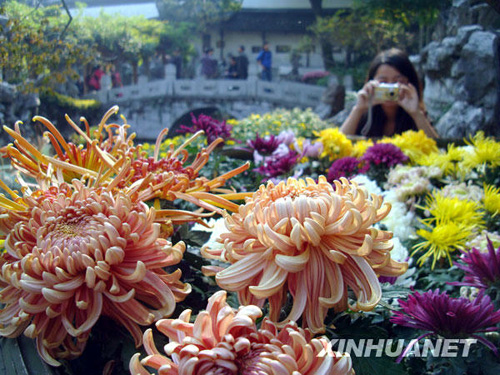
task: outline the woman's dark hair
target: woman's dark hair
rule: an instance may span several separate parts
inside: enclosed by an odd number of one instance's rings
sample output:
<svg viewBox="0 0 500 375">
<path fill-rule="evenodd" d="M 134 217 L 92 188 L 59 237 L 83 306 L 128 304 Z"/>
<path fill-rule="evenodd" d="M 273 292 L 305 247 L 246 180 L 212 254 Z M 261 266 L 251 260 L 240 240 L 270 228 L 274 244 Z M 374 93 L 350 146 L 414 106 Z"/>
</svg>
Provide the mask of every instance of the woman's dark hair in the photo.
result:
<svg viewBox="0 0 500 375">
<path fill-rule="evenodd" d="M 367 81 L 374 79 L 376 72 L 381 65 L 388 65 L 399 71 L 403 75 L 407 78 L 409 82 L 416 88 L 420 102 L 422 99 L 422 87 L 416 71 L 413 65 L 409 59 L 406 53 L 399 49 L 393 48 L 388 50 L 383 51 L 376 56 L 370 65 L 367 78 Z M 381 105 L 375 105 L 372 110 L 372 125 L 367 135 L 371 137 L 379 137 L 383 136 L 383 125 L 386 121 L 386 116 L 382 109 Z M 399 106 L 396 116 L 396 124 L 395 133 L 398 134 L 408 130 L 418 130 L 417 126 L 409 114 Z M 359 134 L 367 120 L 366 114 L 360 121 L 357 132 Z"/>
</svg>

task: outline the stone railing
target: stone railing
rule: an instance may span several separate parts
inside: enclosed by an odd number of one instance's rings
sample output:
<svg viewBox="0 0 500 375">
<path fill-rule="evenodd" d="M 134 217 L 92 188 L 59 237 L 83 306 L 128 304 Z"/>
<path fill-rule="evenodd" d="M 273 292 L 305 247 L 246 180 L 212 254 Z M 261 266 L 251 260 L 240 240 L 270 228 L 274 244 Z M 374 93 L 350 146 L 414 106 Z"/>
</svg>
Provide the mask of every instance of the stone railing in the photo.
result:
<svg viewBox="0 0 500 375">
<path fill-rule="evenodd" d="M 185 79 L 178 79 L 167 70 L 166 79 L 148 81 L 140 79 L 138 84 L 105 90 L 101 90 L 91 95 L 105 104 L 119 104 L 124 102 L 143 99 L 168 98 L 175 100 L 244 100 L 263 100 L 282 105 L 302 107 L 316 107 L 320 102 L 326 87 L 317 86 L 294 82 L 284 81 L 269 82 L 257 80 L 254 76 L 246 80 L 231 80 L 227 79 L 209 80 L 200 78 L 191 80 Z"/>
</svg>

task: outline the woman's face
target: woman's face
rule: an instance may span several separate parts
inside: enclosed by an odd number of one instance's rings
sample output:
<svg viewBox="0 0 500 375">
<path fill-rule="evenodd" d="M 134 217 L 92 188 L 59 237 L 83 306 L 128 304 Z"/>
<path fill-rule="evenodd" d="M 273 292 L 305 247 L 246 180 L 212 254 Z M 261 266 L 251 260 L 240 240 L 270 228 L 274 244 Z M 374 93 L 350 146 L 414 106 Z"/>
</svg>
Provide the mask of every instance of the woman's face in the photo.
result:
<svg viewBox="0 0 500 375">
<path fill-rule="evenodd" d="M 375 73 L 374 80 L 375 80 L 381 83 L 395 83 L 408 84 L 408 78 L 399 72 L 398 70 L 391 66 L 386 64 L 381 64 L 378 68 Z"/>
<path fill-rule="evenodd" d="M 392 84 L 396 83 L 403 84 L 407 85 L 409 81 L 407 77 L 400 73 L 398 70 L 391 66 L 386 64 L 381 64 L 375 72 L 374 79 L 381 83 L 388 83 Z M 381 104 L 386 112 L 390 111 L 392 112 L 396 110 L 399 105 L 397 101 L 387 101 Z"/>
</svg>

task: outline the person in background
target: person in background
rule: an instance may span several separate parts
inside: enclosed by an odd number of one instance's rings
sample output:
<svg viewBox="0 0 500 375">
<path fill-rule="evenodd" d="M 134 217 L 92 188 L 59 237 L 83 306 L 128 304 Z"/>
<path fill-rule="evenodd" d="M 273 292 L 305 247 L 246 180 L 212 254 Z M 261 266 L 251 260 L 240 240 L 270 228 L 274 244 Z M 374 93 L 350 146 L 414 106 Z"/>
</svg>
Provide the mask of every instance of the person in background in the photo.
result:
<svg viewBox="0 0 500 375">
<path fill-rule="evenodd" d="M 394 48 L 379 53 L 371 63 L 365 85 L 357 94 L 357 100 L 349 115 L 342 125 L 340 130 L 347 135 L 361 135 L 373 137 L 391 136 L 409 130 L 422 130 L 430 137 L 437 138 L 438 134 L 429 121 L 426 114 L 421 85 L 416 70 L 406 54 L 401 50 Z M 397 93 L 394 100 L 387 100 L 374 97 L 375 93 L 381 89 L 380 84 L 397 84 Z"/>
<path fill-rule="evenodd" d="M 272 65 L 272 53 L 269 49 L 269 45 L 267 41 L 265 42 L 264 42 L 262 50 L 261 50 L 256 59 L 259 64 L 260 65 L 262 70 L 261 75 L 261 79 L 265 81 L 271 81 L 272 79 L 272 71 L 271 73 Z"/>
<path fill-rule="evenodd" d="M 245 81 L 248 77 L 248 69 L 249 61 L 247 56 L 245 53 L 245 46 L 241 45 L 238 50 L 238 56 L 236 57 L 237 73 L 237 78 L 240 79 L 245 79 Z"/>
<path fill-rule="evenodd" d="M 236 57 L 232 56 L 230 56 L 229 59 L 229 66 L 225 74 L 225 78 L 230 79 L 238 79 L 238 70 Z"/>
<path fill-rule="evenodd" d="M 173 51 L 173 55 L 169 58 L 169 63 L 173 64 L 176 68 L 176 79 L 181 79 L 182 77 L 182 68 L 183 60 L 181 54 L 181 52 L 179 48 L 177 48 Z"/>
<path fill-rule="evenodd" d="M 123 86 L 120 73 L 119 72 L 114 65 L 112 65 L 111 70 L 111 76 L 112 88 L 118 88 Z"/>
<path fill-rule="evenodd" d="M 90 91 L 99 91 L 101 88 L 101 79 L 104 74 L 105 74 L 100 65 L 98 65 L 93 68 L 92 73 L 88 76 L 87 85 Z"/>
<path fill-rule="evenodd" d="M 217 77 L 218 69 L 218 64 L 216 59 L 212 57 L 213 53 L 213 49 L 212 48 L 208 48 L 205 53 L 205 54 L 201 60 L 201 73 L 205 78 L 209 79 L 213 79 Z"/>
</svg>

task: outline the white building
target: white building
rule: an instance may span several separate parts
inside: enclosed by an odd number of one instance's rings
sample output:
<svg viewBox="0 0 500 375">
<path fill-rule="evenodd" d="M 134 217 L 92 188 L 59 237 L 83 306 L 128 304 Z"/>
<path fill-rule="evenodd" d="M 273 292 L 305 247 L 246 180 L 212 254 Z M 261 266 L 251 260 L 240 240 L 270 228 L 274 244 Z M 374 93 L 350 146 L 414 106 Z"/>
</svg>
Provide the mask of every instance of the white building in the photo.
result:
<svg viewBox="0 0 500 375">
<path fill-rule="evenodd" d="M 273 55 L 273 66 L 275 70 L 286 73 L 291 70 L 290 56 L 292 51 L 297 48 L 301 40 L 308 32 L 308 28 L 314 23 L 315 19 L 309 0 L 243 0 L 242 9 L 227 20 L 214 27 L 212 31 L 192 41 L 200 56 L 202 51 L 209 47 L 214 49 L 214 56 L 221 61 L 227 59 L 229 55 L 236 55 L 240 45 L 244 46 L 252 67 L 256 69 L 256 59 L 264 41 L 268 41 Z M 155 1 L 147 0 L 83 0 L 87 5 L 84 15 L 97 16 L 102 11 L 109 13 L 119 13 L 125 15 L 143 15 L 148 18 L 155 18 L 160 17 Z M 323 69 L 320 45 L 315 43 L 312 47 L 312 53 L 302 55 L 301 61 L 302 71 Z M 353 0 L 323 0 L 322 6 L 326 12 L 332 13 L 339 9 L 352 7 Z M 341 51 L 337 51 L 334 57 L 339 60 L 343 58 Z"/>
<path fill-rule="evenodd" d="M 209 46 L 215 49 L 215 55 L 221 58 L 226 58 L 228 54 L 236 54 L 239 46 L 244 45 L 251 64 L 256 64 L 256 59 L 264 41 L 269 42 L 270 48 L 273 53 L 273 65 L 276 69 L 281 67 L 284 71 L 291 69 L 290 55 L 293 50 L 297 48 L 302 38 L 308 34 L 308 28 L 316 21 L 309 0 L 244 0 L 241 11 L 236 13 L 228 20 L 222 23 L 207 36 L 197 43 L 197 47 L 201 50 Z M 312 48 L 313 52 L 308 55 L 302 54 L 301 64 L 305 70 L 317 70 L 323 68 L 320 45 L 316 43 Z M 326 12 L 331 14 L 340 9 L 352 7 L 352 0 L 323 0 L 323 8 Z M 336 58 L 342 59 L 342 52 L 338 51 Z"/>
</svg>

